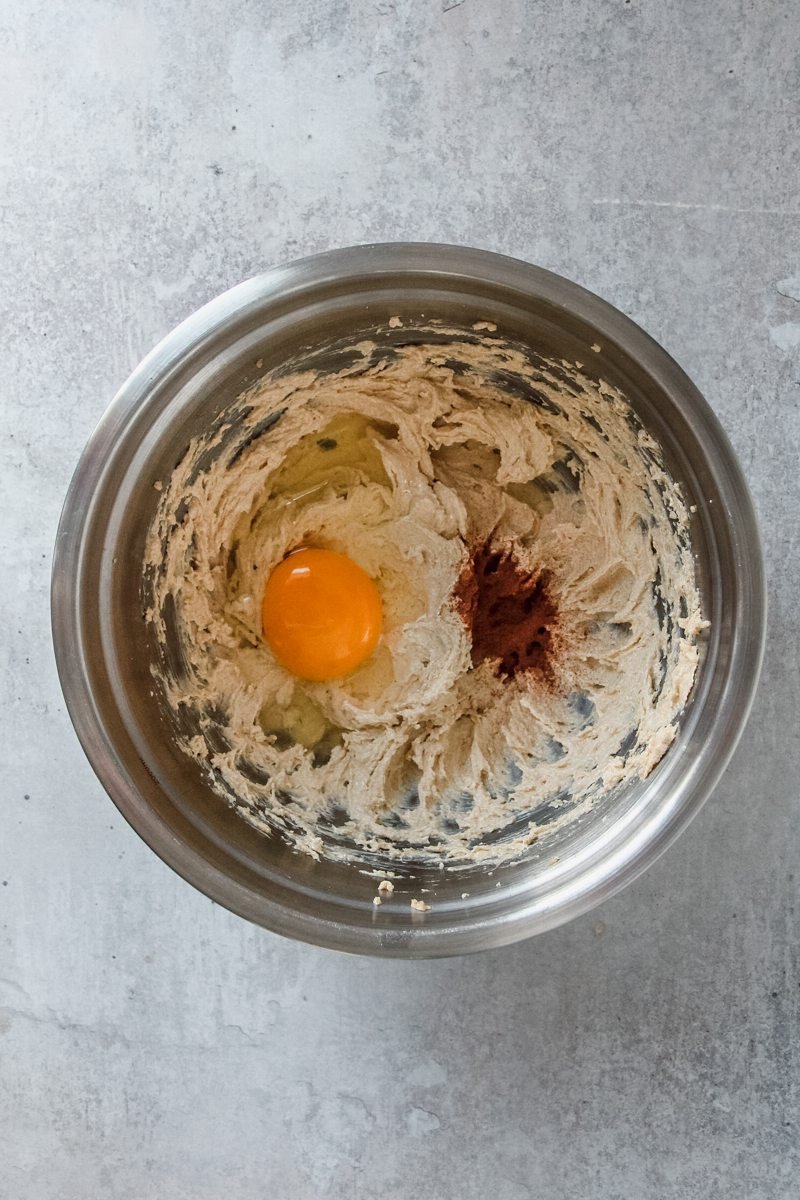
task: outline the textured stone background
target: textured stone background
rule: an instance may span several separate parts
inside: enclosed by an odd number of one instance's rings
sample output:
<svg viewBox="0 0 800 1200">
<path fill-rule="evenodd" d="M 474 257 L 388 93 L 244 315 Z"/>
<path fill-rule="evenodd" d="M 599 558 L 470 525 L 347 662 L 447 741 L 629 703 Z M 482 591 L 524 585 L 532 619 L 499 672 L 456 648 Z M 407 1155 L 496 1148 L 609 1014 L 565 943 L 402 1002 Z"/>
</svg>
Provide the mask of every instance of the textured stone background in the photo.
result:
<svg viewBox="0 0 800 1200">
<path fill-rule="evenodd" d="M 578 0 L 566 5 L 537 0 L 137 0 L 0 0 L 0 304 L 2 308 L 0 703 L 4 753 L 0 845 L 0 1188 L 2 1200 L 261 1200 L 409 1200 L 795 1198 L 800 1187 L 798 873 L 798 460 L 800 456 L 800 10 L 794 0 Z M 753 717 L 730 770 L 690 832 L 638 884 L 586 918 L 526 944 L 470 959 L 412 964 L 359 961 L 283 941 L 226 914 L 174 877 L 135 837 L 100 790 L 73 736 L 57 686 L 49 639 L 48 566 L 61 500 L 81 447 L 117 386 L 153 341 L 209 297 L 267 265 L 337 244 L 407 238 L 467 242 L 539 262 L 597 291 L 646 327 L 694 377 L 727 427 L 750 479 L 764 528 L 772 617 L 765 670 Z"/>
</svg>

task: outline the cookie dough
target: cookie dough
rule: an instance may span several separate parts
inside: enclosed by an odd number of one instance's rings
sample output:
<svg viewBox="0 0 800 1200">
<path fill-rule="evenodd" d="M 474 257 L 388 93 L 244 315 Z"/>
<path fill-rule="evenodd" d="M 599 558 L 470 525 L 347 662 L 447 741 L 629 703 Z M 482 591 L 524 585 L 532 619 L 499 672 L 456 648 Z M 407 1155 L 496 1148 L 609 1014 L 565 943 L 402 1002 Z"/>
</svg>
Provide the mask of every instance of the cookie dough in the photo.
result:
<svg viewBox="0 0 800 1200">
<path fill-rule="evenodd" d="M 267 375 L 193 442 L 164 486 L 147 543 L 145 582 L 147 613 L 160 654 L 155 676 L 182 750 L 196 760 L 223 801 L 265 832 L 280 833 L 305 852 L 346 860 L 499 861 L 521 853 L 555 821 L 572 817 L 610 789 L 648 775 L 671 744 L 695 676 L 702 621 L 684 499 L 664 466 L 659 448 L 620 393 L 569 362 L 549 362 L 486 331 L 451 331 L 446 345 L 439 329 L 435 339 L 419 331 L 404 345 L 383 340 L 350 347 L 337 369 Z M 261 600 L 269 572 L 293 549 L 312 546 L 339 550 L 364 568 L 381 591 L 385 626 L 379 647 L 352 676 L 329 683 L 302 682 L 279 665 L 262 639 Z"/>
</svg>

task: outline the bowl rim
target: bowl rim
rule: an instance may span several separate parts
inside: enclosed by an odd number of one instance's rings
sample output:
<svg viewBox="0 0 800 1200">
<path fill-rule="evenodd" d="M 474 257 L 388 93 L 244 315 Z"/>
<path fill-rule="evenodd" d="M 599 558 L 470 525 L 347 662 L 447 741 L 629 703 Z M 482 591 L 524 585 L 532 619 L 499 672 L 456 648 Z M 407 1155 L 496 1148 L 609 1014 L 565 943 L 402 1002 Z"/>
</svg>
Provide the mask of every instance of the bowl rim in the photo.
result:
<svg viewBox="0 0 800 1200">
<path fill-rule="evenodd" d="M 766 586 L 761 539 L 748 486 L 730 443 L 711 408 L 677 362 L 631 319 L 590 291 L 541 267 L 494 252 L 432 242 L 364 244 L 325 252 L 277 266 L 248 279 L 209 301 L 168 333 L 138 365 L 117 392 L 87 442 L 68 487 L 59 522 L 51 574 L 51 624 L 57 670 L 69 716 L 93 770 L 124 818 L 164 862 L 213 901 L 276 932 L 329 948 L 395 957 L 438 957 L 503 945 L 561 925 L 620 891 L 649 867 L 674 841 L 702 807 L 729 762 L 746 723 L 756 691 L 766 637 Z M 400 939 L 380 927 L 350 926 L 319 913 L 303 913 L 253 893 L 179 839 L 133 787 L 94 700 L 86 668 L 79 653 L 81 621 L 79 575 L 91 498 L 120 431 L 157 382 L 230 323 L 277 300 L 366 273 L 370 276 L 447 276 L 510 288 L 577 317 L 617 343 L 658 383 L 684 418 L 690 421 L 705 454 L 714 449 L 715 481 L 723 500 L 741 569 L 737 582 L 745 628 L 734 637 L 714 744 L 700 747 L 691 775 L 639 821 L 618 847 L 597 865 L 500 915 L 477 914 L 472 922 L 432 926 L 421 922 Z"/>
</svg>

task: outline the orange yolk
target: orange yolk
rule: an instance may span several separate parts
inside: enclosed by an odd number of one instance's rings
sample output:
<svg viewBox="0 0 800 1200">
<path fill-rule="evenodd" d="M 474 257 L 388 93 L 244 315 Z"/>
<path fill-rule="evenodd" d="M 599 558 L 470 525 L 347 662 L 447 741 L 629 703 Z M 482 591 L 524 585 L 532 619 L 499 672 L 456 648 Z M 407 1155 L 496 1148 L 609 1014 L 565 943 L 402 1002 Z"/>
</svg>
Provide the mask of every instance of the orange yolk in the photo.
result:
<svg viewBox="0 0 800 1200">
<path fill-rule="evenodd" d="M 267 580 L 262 602 L 262 627 L 265 638 L 278 661 L 295 676 L 311 681 L 324 681 L 343 677 L 355 670 L 374 650 L 382 630 L 382 606 L 376 586 L 363 569 L 345 555 L 325 549 L 302 549 L 290 555 L 277 565 Z"/>
</svg>

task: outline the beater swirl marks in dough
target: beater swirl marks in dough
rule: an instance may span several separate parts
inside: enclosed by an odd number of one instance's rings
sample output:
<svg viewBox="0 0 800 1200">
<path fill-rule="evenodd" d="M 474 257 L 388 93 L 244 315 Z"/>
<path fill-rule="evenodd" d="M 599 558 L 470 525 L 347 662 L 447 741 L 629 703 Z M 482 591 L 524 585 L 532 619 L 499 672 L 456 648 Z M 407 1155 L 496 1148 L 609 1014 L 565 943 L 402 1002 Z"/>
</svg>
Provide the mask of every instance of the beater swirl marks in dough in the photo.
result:
<svg viewBox="0 0 800 1200">
<path fill-rule="evenodd" d="M 501 861 L 521 852 L 559 811 L 576 813 L 608 789 L 648 774 L 669 747 L 695 676 L 701 620 L 686 506 L 653 441 L 621 394 L 571 364 L 546 362 L 499 338 L 453 335 L 450 344 L 358 345 L 338 371 L 267 375 L 190 447 L 164 488 L 147 544 L 146 594 L 160 656 L 157 674 L 184 751 L 202 763 L 214 788 L 249 821 L 265 831 L 281 831 L 297 848 L 335 858 L 461 862 L 477 858 Z M 303 545 L 345 552 L 377 582 L 384 610 L 384 637 L 368 661 L 346 679 L 316 684 L 294 678 L 273 658 L 260 633 L 260 603 L 268 574 L 287 553 Z M 485 594 L 484 621 L 493 603 L 511 603 L 513 586 L 493 602 L 487 571 L 503 561 L 540 589 L 535 640 L 502 663 L 490 630 L 479 656 L 474 597 Z M 465 603 L 463 580 L 482 570 Z"/>
</svg>

